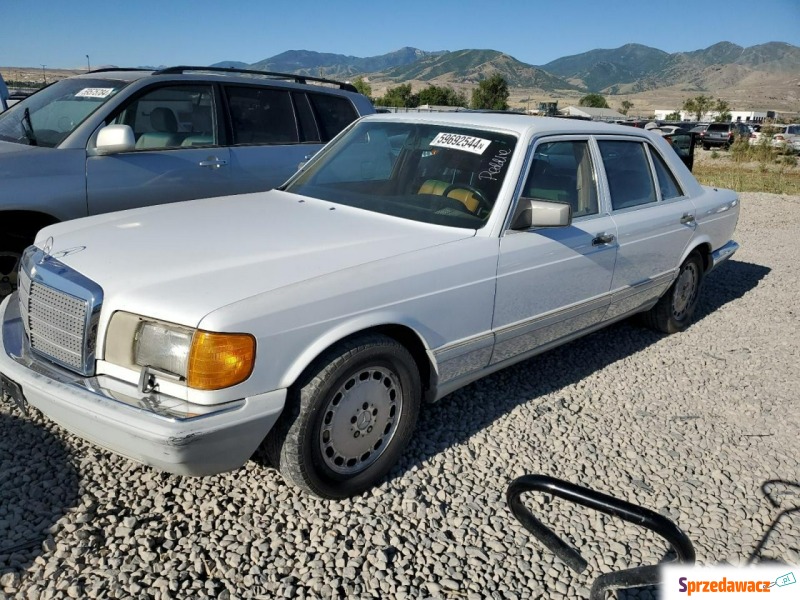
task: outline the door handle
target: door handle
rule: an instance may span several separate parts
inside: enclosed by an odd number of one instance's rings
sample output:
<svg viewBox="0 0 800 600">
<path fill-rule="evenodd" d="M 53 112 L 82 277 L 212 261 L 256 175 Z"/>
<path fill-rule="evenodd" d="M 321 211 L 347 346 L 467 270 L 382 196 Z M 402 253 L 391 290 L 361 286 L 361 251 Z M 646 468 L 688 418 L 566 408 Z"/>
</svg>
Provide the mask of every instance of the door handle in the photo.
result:
<svg viewBox="0 0 800 600">
<path fill-rule="evenodd" d="M 595 237 L 592 241 L 592 246 L 597 246 L 604 245 L 612 243 L 615 239 L 615 235 L 608 233 L 602 233 Z"/>
<path fill-rule="evenodd" d="M 200 161 L 197 165 L 201 167 L 219 168 L 223 166 L 227 165 L 227 160 L 221 159 L 214 157 L 209 157 L 208 159 Z"/>
<path fill-rule="evenodd" d="M 694 223 L 695 219 L 694 215 L 690 214 L 687 213 L 682 216 L 680 220 L 680 223 L 684 225 Z"/>
</svg>

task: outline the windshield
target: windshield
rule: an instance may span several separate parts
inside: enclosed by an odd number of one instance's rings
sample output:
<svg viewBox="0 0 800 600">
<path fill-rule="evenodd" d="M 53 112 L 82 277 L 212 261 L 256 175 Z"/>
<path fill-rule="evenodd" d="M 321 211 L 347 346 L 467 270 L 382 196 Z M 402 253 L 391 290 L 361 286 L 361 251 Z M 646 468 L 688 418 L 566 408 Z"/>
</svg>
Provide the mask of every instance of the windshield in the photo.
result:
<svg viewBox="0 0 800 600">
<path fill-rule="evenodd" d="M 482 130 L 420 123 L 365 121 L 359 123 L 326 150 L 323 156 L 288 183 L 286 191 L 386 214 L 433 224 L 477 229 L 484 226 L 495 203 L 516 143 L 515 136 Z"/>
<path fill-rule="evenodd" d="M 46 147 L 55 147 L 74 131 L 76 127 L 129 83 L 128 82 L 104 79 L 91 79 L 82 78 L 61 80 L 27 98 L 0 115 L 0 140 Z"/>
</svg>

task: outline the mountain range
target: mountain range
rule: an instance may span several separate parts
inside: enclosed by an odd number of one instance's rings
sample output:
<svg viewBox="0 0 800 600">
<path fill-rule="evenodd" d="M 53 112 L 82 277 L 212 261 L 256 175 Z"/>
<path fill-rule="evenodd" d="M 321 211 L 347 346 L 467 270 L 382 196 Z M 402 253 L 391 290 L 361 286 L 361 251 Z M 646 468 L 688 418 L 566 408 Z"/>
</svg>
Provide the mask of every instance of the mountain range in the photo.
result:
<svg viewBox="0 0 800 600">
<path fill-rule="evenodd" d="M 772 42 L 745 48 L 729 42 L 721 42 L 704 49 L 687 52 L 670 53 L 640 44 L 627 44 L 617 49 L 599 49 L 561 58 L 540 66 L 527 64 L 497 50 L 475 49 L 433 52 L 407 47 L 383 55 L 364 58 L 302 50 L 291 50 L 251 64 L 235 61 L 226 61 L 212 65 L 285 72 L 343 79 L 363 75 L 374 81 L 392 83 L 415 81 L 442 84 L 473 84 L 496 73 L 502 74 L 511 87 L 528 88 L 548 92 L 596 92 L 609 94 L 634 93 L 673 85 L 680 82 L 700 91 L 713 88 L 720 78 L 720 71 L 726 70 L 735 78 L 742 78 L 752 71 L 781 74 L 800 79 L 800 48 L 784 42 Z"/>
</svg>

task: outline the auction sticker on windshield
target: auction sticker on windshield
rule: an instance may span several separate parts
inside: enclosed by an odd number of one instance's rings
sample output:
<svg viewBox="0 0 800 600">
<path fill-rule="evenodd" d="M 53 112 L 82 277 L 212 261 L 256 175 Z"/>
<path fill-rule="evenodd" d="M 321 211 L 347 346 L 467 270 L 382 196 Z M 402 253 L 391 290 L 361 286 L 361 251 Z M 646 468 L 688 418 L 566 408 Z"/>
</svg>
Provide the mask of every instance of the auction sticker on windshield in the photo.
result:
<svg viewBox="0 0 800 600">
<path fill-rule="evenodd" d="M 109 96 L 114 90 L 114 88 L 84 88 L 75 94 L 75 97 L 102 98 Z"/>
<path fill-rule="evenodd" d="M 440 132 L 436 136 L 429 144 L 432 146 L 461 150 L 481 155 L 491 144 L 491 140 L 470 136 L 451 133 Z"/>
</svg>

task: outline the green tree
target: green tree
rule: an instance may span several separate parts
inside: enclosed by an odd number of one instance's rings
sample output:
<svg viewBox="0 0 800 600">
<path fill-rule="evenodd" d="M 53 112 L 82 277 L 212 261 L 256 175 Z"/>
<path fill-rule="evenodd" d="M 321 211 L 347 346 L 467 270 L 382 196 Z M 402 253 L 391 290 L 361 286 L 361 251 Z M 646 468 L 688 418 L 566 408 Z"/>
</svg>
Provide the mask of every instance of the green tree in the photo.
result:
<svg viewBox="0 0 800 600">
<path fill-rule="evenodd" d="M 711 109 L 713 104 L 713 100 L 710 96 L 700 95 L 686 100 L 683 105 L 683 109 L 695 115 L 697 121 L 702 120 L 703 115 Z"/>
<path fill-rule="evenodd" d="M 596 93 L 592 93 L 583 97 L 579 102 L 579 106 L 587 107 L 600 108 L 610 108 L 606 100 L 602 95 Z"/>
<path fill-rule="evenodd" d="M 622 107 L 620 112 L 625 115 L 627 115 L 630 109 L 634 107 L 634 103 L 633 103 L 628 100 L 623 100 L 621 104 L 621 108 Z"/>
<path fill-rule="evenodd" d="M 364 80 L 363 76 L 359 76 L 354 79 L 352 83 L 358 92 L 368 97 L 371 97 L 372 89 L 368 82 Z"/>
<path fill-rule="evenodd" d="M 418 92 L 419 105 L 452 106 L 458 106 L 467 107 L 467 102 L 466 96 L 461 92 L 457 92 L 452 88 L 448 86 L 436 86 L 432 84 Z"/>
<path fill-rule="evenodd" d="M 719 114 L 713 119 L 717 122 L 726 122 L 731 121 L 731 117 L 730 106 L 728 102 L 719 98 L 714 106 L 714 110 Z"/>
<path fill-rule="evenodd" d="M 477 88 L 473 90 L 471 105 L 473 109 L 507 110 L 509 94 L 507 81 L 500 74 L 496 74 L 480 82 Z"/>
<path fill-rule="evenodd" d="M 376 100 L 377 105 L 384 106 L 413 108 L 419 106 L 419 100 L 418 95 L 412 93 L 412 89 L 410 84 L 402 84 L 395 87 L 387 89 L 383 97 Z"/>
<path fill-rule="evenodd" d="M 675 110 L 674 112 L 667 115 L 666 114 L 665 120 L 670 121 L 680 121 L 681 119 L 681 115 L 679 110 Z"/>
</svg>

